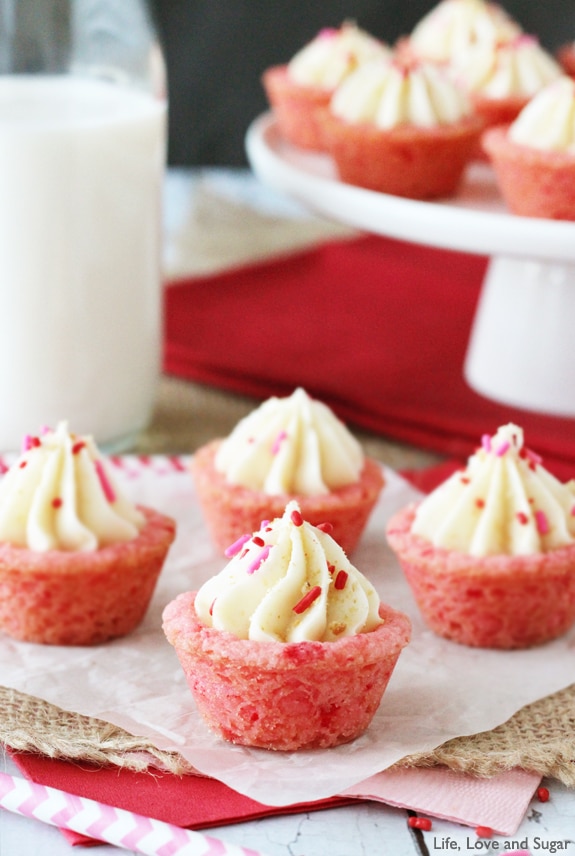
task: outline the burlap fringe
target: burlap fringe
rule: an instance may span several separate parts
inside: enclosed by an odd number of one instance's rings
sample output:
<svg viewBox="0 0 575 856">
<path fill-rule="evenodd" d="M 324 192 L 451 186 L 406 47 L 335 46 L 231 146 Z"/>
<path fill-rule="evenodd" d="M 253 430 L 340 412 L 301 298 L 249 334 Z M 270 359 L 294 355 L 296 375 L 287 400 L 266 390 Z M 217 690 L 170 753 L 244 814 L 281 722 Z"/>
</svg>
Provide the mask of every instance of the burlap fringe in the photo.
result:
<svg viewBox="0 0 575 856">
<path fill-rule="evenodd" d="M 569 787 L 575 787 L 575 684 L 523 708 L 505 723 L 491 731 L 450 740 L 429 753 L 414 754 L 403 759 L 398 766 L 411 767 L 444 766 L 455 771 L 486 777 L 517 767 L 556 779 Z M 110 765 L 141 771 L 157 768 L 179 775 L 197 772 L 179 754 L 156 749 L 147 739 L 136 737 L 121 729 L 104 721 L 65 711 L 39 699 L 0 686 L 0 740 L 14 750 L 40 753 L 48 757 L 101 766 Z"/>
</svg>

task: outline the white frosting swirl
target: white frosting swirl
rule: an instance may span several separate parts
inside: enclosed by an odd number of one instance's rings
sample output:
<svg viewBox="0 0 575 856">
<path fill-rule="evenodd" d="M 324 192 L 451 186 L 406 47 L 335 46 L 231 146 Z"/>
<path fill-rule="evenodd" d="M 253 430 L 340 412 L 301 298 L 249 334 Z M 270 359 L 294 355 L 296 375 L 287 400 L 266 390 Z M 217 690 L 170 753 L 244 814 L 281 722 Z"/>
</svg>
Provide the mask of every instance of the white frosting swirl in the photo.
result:
<svg viewBox="0 0 575 856">
<path fill-rule="evenodd" d="M 521 555 L 545 552 L 575 541 L 575 496 L 570 486 L 559 481 L 543 467 L 538 456 L 524 447 L 522 429 L 511 423 L 500 428 L 494 437 L 484 437 L 482 446 L 469 459 L 465 470 L 457 472 L 424 499 L 418 507 L 411 530 L 436 546 L 474 556 L 501 555 Z"/>
<path fill-rule="evenodd" d="M 410 37 L 410 44 L 416 55 L 429 60 L 439 62 L 456 62 L 466 57 L 470 51 L 513 39 L 522 32 L 520 27 L 499 5 L 478 0 L 443 0 L 418 22 Z"/>
<path fill-rule="evenodd" d="M 467 90 L 490 98 L 504 98 L 511 97 L 530 98 L 562 74 L 561 69 L 549 53 L 542 48 L 536 38 L 531 36 L 521 36 L 512 41 L 487 47 L 483 50 L 469 52 L 457 65 L 458 78 Z"/>
<path fill-rule="evenodd" d="M 325 404 L 311 399 L 303 389 L 299 388 L 288 398 L 270 398 L 241 421 L 219 448 L 215 460 L 215 469 L 224 474 L 228 483 L 262 491 L 269 495 L 319 495 L 358 481 L 364 464 L 364 456 L 360 445 L 343 424 Z"/>
<path fill-rule="evenodd" d="M 543 150 L 551 150 L 575 154 L 575 81 L 565 75 L 549 85 L 534 97 L 523 109 L 509 129 L 509 138 L 519 144 Z"/>
<path fill-rule="evenodd" d="M 232 633 L 239 638 L 260 641 L 300 642 L 304 640 L 330 642 L 343 637 L 371 631 L 382 623 L 379 614 L 379 598 L 373 586 L 349 561 L 341 548 L 328 533 L 304 521 L 296 500 L 289 502 L 282 517 L 262 526 L 261 530 L 235 545 L 237 552 L 221 572 L 206 582 L 197 593 L 195 601 L 196 614 L 206 626 Z"/>
<path fill-rule="evenodd" d="M 430 127 L 454 123 L 471 114 L 471 108 L 466 95 L 441 68 L 430 63 L 412 63 L 372 61 L 361 66 L 344 81 L 331 99 L 330 108 L 333 114 L 346 121 L 354 123 L 369 122 L 382 129 L 390 129 L 403 124 Z"/>
<path fill-rule="evenodd" d="M 36 437 L 25 437 L 24 452 L 0 481 L 0 541 L 42 552 L 50 550 L 81 551 L 92 551 L 103 545 L 134 539 L 144 523 L 144 517 L 119 491 L 112 478 L 91 437 L 79 437 L 69 433 L 66 422 L 61 422 L 54 431 L 49 430 Z"/>
<path fill-rule="evenodd" d="M 308 44 L 297 53 L 288 64 L 288 73 L 295 82 L 305 86 L 316 86 L 331 91 L 353 70 L 362 63 L 377 56 L 391 56 L 391 49 L 382 42 L 360 29 L 353 23 L 346 22 L 339 29 L 325 28 Z"/>
</svg>

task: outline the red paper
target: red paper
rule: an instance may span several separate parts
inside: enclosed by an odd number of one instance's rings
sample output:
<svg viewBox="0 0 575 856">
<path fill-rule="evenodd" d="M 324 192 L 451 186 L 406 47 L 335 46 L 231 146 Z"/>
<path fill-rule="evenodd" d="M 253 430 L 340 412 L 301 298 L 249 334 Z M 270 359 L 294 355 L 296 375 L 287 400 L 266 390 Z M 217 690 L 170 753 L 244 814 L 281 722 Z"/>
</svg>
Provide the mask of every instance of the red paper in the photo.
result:
<svg viewBox="0 0 575 856">
<path fill-rule="evenodd" d="M 484 257 L 429 248 L 373 235 L 326 244 L 318 248 L 215 275 L 184 280 L 166 287 L 164 368 L 167 373 L 261 398 L 290 394 L 298 384 L 333 408 L 346 422 L 463 460 L 473 452 L 484 432 L 493 434 L 500 425 L 512 421 L 525 429 L 526 443 L 544 457 L 546 467 L 566 481 L 575 474 L 575 420 L 536 414 L 495 403 L 473 392 L 463 379 L 463 365 L 476 305 L 487 263 Z"/>
<path fill-rule="evenodd" d="M 33 754 L 11 752 L 12 758 L 28 779 L 35 782 L 186 828 L 201 829 L 255 819 L 356 803 L 358 799 L 350 797 L 336 797 L 315 802 L 284 807 L 268 807 L 240 794 L 214 779 L 191 775 L 181 777 L 157 771 L 139 773 L 113 766 L 101 767 L 64 761 Z M 101 843 L 74 832 L 62 830 L 72 844 L 91 845 Z"/>
</svg>

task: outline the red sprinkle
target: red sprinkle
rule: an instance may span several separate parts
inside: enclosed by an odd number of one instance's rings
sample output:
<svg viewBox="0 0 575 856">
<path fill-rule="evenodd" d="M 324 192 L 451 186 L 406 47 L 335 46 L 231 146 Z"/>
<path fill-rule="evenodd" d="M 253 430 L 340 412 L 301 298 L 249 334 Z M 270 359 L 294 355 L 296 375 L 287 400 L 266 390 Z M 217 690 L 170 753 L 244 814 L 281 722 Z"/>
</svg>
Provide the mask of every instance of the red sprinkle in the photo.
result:
<svg viewBox="0 0 575 856">
<path fill-rule="evenodd" d="M 542 535 L 549 533 L 550 529 L 549 523 L 547 518 L 545 512 L 541 510 L 537 510 L 535 513 L 535 518 L 538 532 Z"/>
<path fill-rule="evenodd" d="M 62 499 L 59 497 L 54 497 L 52 501 L 52 506 L 56 509 L 61 507 L 63 503 Z"/>
<path fill-rule="evenodd" d="M 25 461 L 21 461 L 19 465 L 19 468 L 23 468 L 26 467 L 27 463 L 27 461 L 23 460 Z"/>
<path fill-rule="evenodd" d="M 78 442 L 74 443 L 71 450 L 74 455 L 78 454 L 85 446 L 86 445 L 84 441 L 76 441 Z"/>
<path fill-rule="evenodd" d="M 537 799 L 541 802 L 546 802 L 550 799 L 550 794 L 548 788 L 542 786 L 537 789 L 536 795 L 537 793 Z"/>
<path fill-rule="evenodd" d="M 494 834 L 492 828 L 485 826 L 478 826 L 475 831 L 478 837 L 485 838 L 491 838 Z"/>
<path fill-rule="evenodd" d="M 27 451 L 32 448 L 37 447 L 41 445 L 41 441 L 38 437 L 29 435 L 25 435 L 23 439 L 22 450 Z"/>
<path fill-rule="evenodd" d="M 520 524 L 524 525 L 528 523 L 528 516 L 526 513 L 519 511 L 521 512 L 517 512 L 516 517 Z"/>
<path fill-rule="evenodd" d="M 334 582 L 334 586 L 336 590 L 342 590 L 344 589 L 348 579 L 348 574 L 345 570 L 340 570 L 337 575 Z"/>
<path fill-rule="evenodd" d="M 432 822 L 429 818 L 421 817 L 409 817 L 408 822 L 408 826 L 411 828 L 418 829 L 426 831 L 430 831 L 432 828 Z"/>
<path fill-rule="evenodd" d="M 94 466 L 100 482 L 102 489 L 107 500 L 111 503 L 115 502 L 116 496 L 108 477 L 103 464 L 101 460 L 97 459 L 94 462 Z"/>
<path fill-rule="evenodd" d="M 485 502 L 483 499 L 479 498 L 478 497 L 475 501 L 475 503 L 478 508 L 482 508 L 485 506 Z"/>
<path fill-rule="evenodd" d="M 265 542 L 264 539 L 259 536 L 254 536 L 252 540 L 255 545 L 261 547 L 265 546 Z"/>
<path fill-rule="evenodd" d="M 334 574 L 336 569 L 334 564 L 328 562 L 327 564 L 328 570 L 331 576 Z"/>
<path fill-rule="evenodd" d="M 302 526 L 304 521 L 302 515 L 300 511 L 295 508 L 291 513 L 290 517 L 293 524 L 298 527 Z"/>
<path fill-rule="evenodd" d="M 209 615 L 211 616 L 213 613 L 213 609 L 216 602 L 217 598 L 214 598 L 209 608 Z"/>
<path fill-rule="evenodd" d="M 316 528 L 323 532 L 327 534 L 330 534 L 333 530 L 333 526 L 330 522 L 325 522 L 323 523 L 318 524 Z"/>
<path fill-rule="evenodd" d="M 460 479 L 460 482 L 464 484 L 469 484 L 470 482 L 470 478 L 466 476 L 462 476 Z"/>
<path fill-rule="evenodd" d="M 309 590 L 293 608 L 293 611 L 297 614 L 303 613 L 321 594 L 321 587 L 317 585 Z"/>
</svg>

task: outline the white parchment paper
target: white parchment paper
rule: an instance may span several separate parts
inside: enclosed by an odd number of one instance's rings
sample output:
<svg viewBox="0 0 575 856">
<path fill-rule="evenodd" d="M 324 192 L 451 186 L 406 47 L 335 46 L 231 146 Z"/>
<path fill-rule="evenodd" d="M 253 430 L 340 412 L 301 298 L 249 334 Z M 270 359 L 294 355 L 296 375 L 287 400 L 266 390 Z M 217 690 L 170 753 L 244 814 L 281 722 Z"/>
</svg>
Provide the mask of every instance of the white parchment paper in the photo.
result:
<svg viewBox="0 0 575 856">
<path fill-rule="evenodd" d="M 360 544 L 351 560 L 373 581 L 383 601 L 409 614 L 413 624 L 413 641 L 403 650 L 379 710 L 367 732 L 351 744 L 328 750 L 285 753 L 252 750 L 227 744 L 208 731 L 197 713 L 173 649 L 165 639 L 160 625 L 163 607 L 180 592 L 196 588 L 223 566 L 224 561 L 215 553 L 205 531 L 185 458 L 153 457 L 147 460 L 128 456 L 116 461 L 116 477 L 132 498 L 175 517 L 179 532 L 164 568 L 148 614 L 140 628 L 129 637 L 93 648 L 43 646 L 16 642 L 0 635 L 0 683 L 57 705 L 64 709 L 105 720 L 151 740 L 158 748 L 179 751 L 198 770 L 267 805 L 284 805 L 332 796 L 385 769 L 409 753 L 430 750 L 449 739 L 494 728 L 525 705 L 573 683 L 575 630 L 559 640 L 527 651 L 501 652 L 466 648 L 441 639 L 425 629 L 397 563 L 385 541 L 385 523 L 395 510 L 417 497 L 418 493 L 393 471 L 385 470 L 387 483 Z"/>
</svg>

